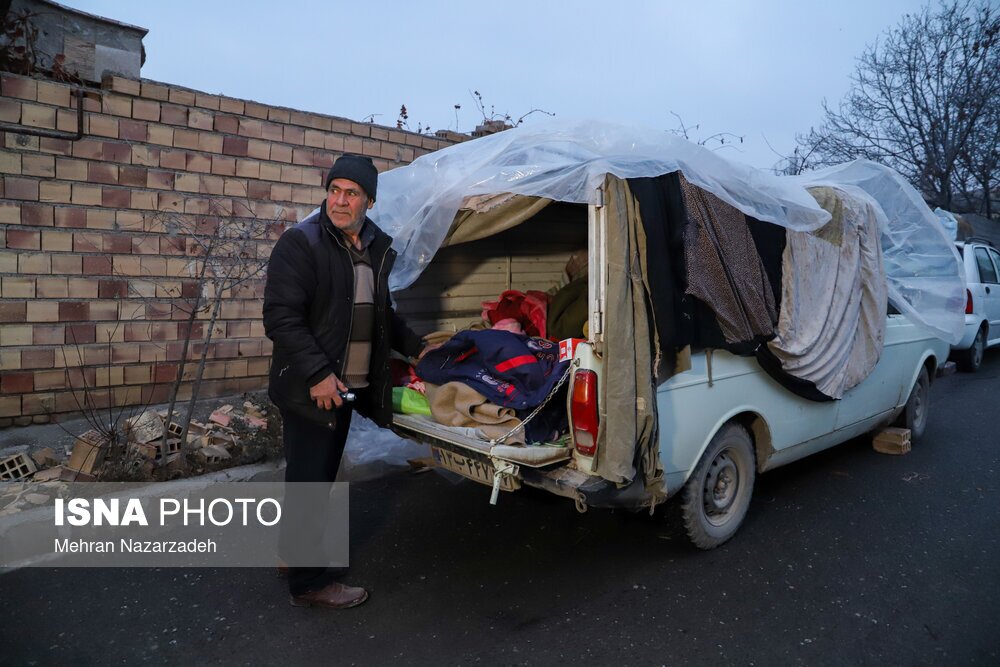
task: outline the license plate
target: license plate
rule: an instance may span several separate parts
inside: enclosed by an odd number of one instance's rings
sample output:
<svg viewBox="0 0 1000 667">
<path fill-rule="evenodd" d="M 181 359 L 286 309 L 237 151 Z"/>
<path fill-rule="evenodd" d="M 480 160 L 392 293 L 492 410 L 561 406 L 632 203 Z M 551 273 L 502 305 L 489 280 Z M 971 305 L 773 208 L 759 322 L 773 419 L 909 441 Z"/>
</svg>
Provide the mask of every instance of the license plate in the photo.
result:
<svg viewBox="0 0 1000 667">
<path fill-rule="evenodd" d="M 432 447 L 432 454 L 435 461 L 439 466 L 456 473 L 466 478 L 491 487 L 493 486 L 495 468 L 489 463 L 468 457 L 440 448 Z M 504 474 L 501 478 L 500 489 L 504 491 L 517 491 L 520 487 L 520 480 Z"/>
</svg>

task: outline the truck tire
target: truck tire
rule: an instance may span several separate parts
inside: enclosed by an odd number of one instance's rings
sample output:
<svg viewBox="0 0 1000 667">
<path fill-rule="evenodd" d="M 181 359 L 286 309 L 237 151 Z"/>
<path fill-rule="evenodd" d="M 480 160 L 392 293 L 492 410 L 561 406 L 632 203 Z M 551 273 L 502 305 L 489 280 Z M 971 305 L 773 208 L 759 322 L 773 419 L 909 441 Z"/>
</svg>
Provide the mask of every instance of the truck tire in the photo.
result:
<svg viewBox="0 0 1000 667">
<path fill-rule="evenodd" d="M 955 358 L 958 368 L 965 372 L 976 372 L 979 368 L 982 362 L 986 345 L 986 332 L 984 328 L 980 328 L 970 348 L 957 352 Z"/>
<path fill-rule="evenodd" d="M 896 420 L 895 425 L 904 428 L 910 429 L 912 441 L 919 439 L 925 431 L 929 412 L 929 399 L 930 377 L 926 367 L 922 367 L 902 412 Z"/>
<path fill-rule="evenodd" d="M 733 422 L 724 425 L 714 436 L 695 469 L 683 488 L 680 497 L 680 512 L 687 536 L 691 543 L 701 549 L 712 549 L 724 543 L 736 533 L 743 521 L 750 503 L 756 473 L 754 449 L 751 438 L 744 427 Z"/>
</svg>

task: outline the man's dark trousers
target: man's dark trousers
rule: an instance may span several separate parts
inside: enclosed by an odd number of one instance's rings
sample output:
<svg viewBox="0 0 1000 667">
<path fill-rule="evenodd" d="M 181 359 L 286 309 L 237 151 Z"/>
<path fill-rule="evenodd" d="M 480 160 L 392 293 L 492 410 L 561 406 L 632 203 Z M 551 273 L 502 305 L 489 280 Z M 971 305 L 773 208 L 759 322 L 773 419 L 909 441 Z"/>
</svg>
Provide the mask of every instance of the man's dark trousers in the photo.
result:
<svg viewBox="0 0 1000 667">
<path fill-rule="evenodd" d="M 311 564 L 323 556 L 323 540 L 326 526 L 331 485 L 336 479 L 348 434 L 353 410 L 346 404 L 334 410 L 336 422 L 334 430 L 303 418 L 287 410 L 281 409 L 283 421 L 283 440 L 286 462 L 286 488 L 279 553 L 289 564 L 289 587 L 291 595 L 299 595 L 322 588 L 331 583 L 339 571 L 325 567 L 300 567 L 295 565 L 304 556 Z M 326 483 L 301 485 L 294 482 Z"/>
</svg>

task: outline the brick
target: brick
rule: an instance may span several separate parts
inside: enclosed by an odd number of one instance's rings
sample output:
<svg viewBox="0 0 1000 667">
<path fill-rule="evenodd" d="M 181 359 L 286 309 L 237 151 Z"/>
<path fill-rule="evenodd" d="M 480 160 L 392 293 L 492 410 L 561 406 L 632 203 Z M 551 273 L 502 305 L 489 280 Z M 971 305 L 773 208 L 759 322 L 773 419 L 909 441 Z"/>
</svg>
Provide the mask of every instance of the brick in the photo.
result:
<svg viewBox="0 0 1000 667">
<path fill-rule="evenodd" d="M 305 130 L 305 145 L 314 148 L 325 148 L 325 134 L 314 130 Z"/>
<path fill-rule="evenodd" d="M 71 203 L 78 205 L 92 205 L 96 206 L 101 204 L 102 196 L 102 188 L 98 186 L 94 186 L 78 183 L 72 184 L 72 194 Z"/>
<path fill-rule="evenodd" d="M 133 145 L 131 148 L 131 162 L 135 165 L 152 166 L 154 167 L 159 166 L 159 149 L 142 146 Z"/>
<path fill-rule="evenodd" d="M 112 258 L 113 273 L 122 276 L 138 276 L 143 274 L 140 266 L 140 258 L 131 256 L 116 256 Z"/>
<path fill-rule="evenodd" d="M 102 159 L 106 161 L 110 161 L 127 164 L 132 160 L 132 150 L 130 145 L 126 143 L 110 142 L 104 142 L 102 148 Z"/>
<path fill-rule="evenodd" d="M 274 184 L 271 188 L 271 194 L 270 199 L 277 201 L 291 201 L 292 195 L 292 188 L 290 185 L 278 184 Z"/>
<path fill-rule="evenodd" d="M 15 150 L 34 151 L 38 151 L 40 143 L 39 138 L 20 134 L 6 134 L 4 137 L 4 144 L 6 148 Z"/>
<path fill-rule="evenodd" d="M 223 137 L 219 135 L 211 133 L 204 132 L 199 135 L 199 143 L 198 147 L 201 151 L 213 153 L 221 153 L 223 146 Z"/>
<path fill-rule="evenodd" d="M 0 154 L 0 173 L 20 175 L 22 172 L 22 157 L 20 153 L 4 152 Z"/>
<path fill-rule="evenodd" d="M 187 161 L 186 170 L 188 171 L 202 173 L 211 173 L 211 157 L 200 154 L 190 153 L 187 156 Z"/>
<path fill-rule="evenodd" d="M 222 151 L 225 155 L 241 157 L 244 157 L 248 155 L 248 147 L 249 143 L 248 139 L 240 137 L 224 137 Z"/>
<path fill-rule="evenodd" d="M 266 160 L 270 159 L 271 144 L 260 140 L 252 139 L 248 143 L 248 156 L 260 160 Z"/>
<path fill-rule="evenodd" d="M 122 119 L 119 123 L 119 138 L 128 141 L 147 142 L 148 138 L 148 127 L 146 121 L 126 120 Z"/>
<path fill-rule="evenodd" d="M 24 155 L 22 162 L 22 173 L 25 175 L 51 178 L 55 176 L 55 158 L 50 155 Z"/>
<path fill-rule="evenodd" d="M 100 256 L 85 256 L 82 258 L 83 264 L 83 273 L 89 276 L 112 275 L 113 271 L 113 265 L 111 257 Z M 72 282 L 71 284 L 71 293 L 72 291 Z"/>
<path fill-rule="evenodd" d="M 117 224 L 116 219 L 116 212 L 111 210 L 101 208 L 99 209 L 90 209 L 86 211 L 87 228 L 92 229 L 111 229 L 115 228 Z"/>
<path fill-rule="evenodd" d="M 28 278 L 7 276 L 0 278 L 0 296 L 5 299 L 10 298 L 35 298 L 35 283 L 34 278 Z"/>
<path fill-rule="evenodd" d="M 11 323 L 22 323 L 26 321 L 26 316 L 27 310 L 25 301 L 13 302 L 0 302 L 0 323 L 8 324 Z"/>
<path fill-rule="evenodd" d="M 180 89 L 171 87 L 169 91 L 169 100 L 174 103 L 192 107 L 195 103 L 195 92 L 193 91 Z"/>
<path fill-rule="evenodd" d="M 86 302 L 58 302 L 58 315 L 59 321 L 67 322 L 72 321 L 86 321 L 90 319 L 90 303 Z"/>
<path fill-rule="evenodd" d="M 219 110 L 221 101 L 219 96 L 196 92 L 195 95 L 195 106 L 213 110 Z"/>
<path fill-rule="evenodd" d="M 0 397 L 0 417 L 14 417 L 21 414 L 21 398 L 16 396 L 14 397 Z M 12 477 L 14 476 L 13 471 L 18 462 L 12 462 L 8 467 L 8 473 Z M 18 466 L 17 469 L 22 470 L 26 470 L 31 464 L 22 468 Z M 25 457 L 22 455 L 22 461 Z"/>
<path fill-rule="evenodd" d="M 39 184 L 38 180 L 11 177 L 9 176 L 4 179 L 4 196 L 9 199 L 33 200 L 37 201 L 39 198 Z"/>
<path fill-rule="evenodd" d="M 324 146 L 325 150 L 329 151 L 333 151 L 341 153 L 345 151 L 344 137 L 335 135 L 326 135 Z M 332 155 L 327 155 L 326 157 L 332 166 L 333 157 Z"/>
<path fill-rule="evenodd" d="M 248 191 L 247 196 L 251 199 L 257 200 L 270 198 L 270 184 L 256 181 L 250 181 L 248 184 Z M 239 162 L 238 164 L 238 172 L 239 170 Z"/>
<path fill-rule="evenodd" d="M 34 391 L 34 374 L 29 372 L 27 373 L 4 373 L 0 380 L 0 392 L 7 395 L 12 394 L 29 393 Z"/>
<path fill-rule="evenodd" d="M 39 250 L 41 246 L 40 243 L 40 232 L 36 231 L 13 229 L 7 230 L 7 240 L 6 242 L 7 248 L 14 249 Z"/>
<path fill-rule="evenodd" d="M 101 189 L 101 205 L 110 208 L 128 208 L 131 203 L 131 194 L 129 190 L 124 188 L 117 188 L 105 187 Z"/>
<path fill-rule="evenodd" d="M 117 321 L 119 312 L 119 301 L 97 301 L 90 303 L 90 319 L 94 321 Z"/>
<path fill-rule="evenodd" d="M 132 116 L 132 100 L 124 96 L 112 94 L 106 94 L 102 96 L 102 106 L 101 110 L 103 114 L 128 118 Z"/>
<path fill-rule="evenodd" d="M 66 298 L 69 296 L 68 287 L 68 279 L 61 277 L 36 278 L 36 293 L 38 298 Z"/>
<path fill-rule="evenodd" d="M 183 212 L 184 209 L 183 202 L 184 197 L 176 193 L 168 193 L 162 192 L 158 194 L 157 206 L 157 210 L 162 211 Z"/>
<path fill-rule="evenodd" d="M 16 203 L 0 201 L 0 224 L 18 224 L 21 219 L 21 205 Z M 25 204 L 25 206 L 32 206 L 29 204 Z"/>
<path fill-rule="evenodd" d="M 3 74 L 0 78 L 0 92 L 3 96 L 29 100 L 37 100 L 37 84 L 33 79 L 20 77 L 10 74 Z"/>
<path fill-rule="evenodd" d="M 144 98 L 150 98 L 161 101 L 166 101 L 169 97 L 169 88 L 166 86 L 146 81 L 141 81 L 141 96 Z"/>
<path fill-rule="evenodd" d="M 118 183 L 124 186 L 141 187 L 145 187 L 147 182 L 147 169 L 143 167 L 128 165 L 119 168 L 118 179 Z"/>
<path fill-rule="evenodd" d="M 66 374 L 66 370 L 57 370 L 37 372 L 34 375 L 35 387 L 35 391 L 39 391 L 55 389 L 61 389 L 66 388 L 67 383 Z"/>
<path fill-rule="evenodd" d="M 56 125 L 56 110 L 52 107 L 47 107 L 31 104 L 22 104 L 21 123 L 26 126 L 49 129 L 55 129 Z"/>
<path fill-rule="evenodd" d="M 137 99 L 132 101 L 132 117 L 136 119 L 157 122 L 160 120 L 160 102 L 146 99 Z"/>
<path fill-rule="evenodd" d="M 174 182 L 174 188 L 179 191 L 188 192 L 198 192 L 200 188 L 200 178 L 197 174 L 177 173 Z"/>
<path fill-rule="evenodd" d="M 79 345 L 92 343 L 96 342 L 96 325 L 88 323 L 86 324 L 70 324 L 65 326 L 65 338 L 67 343 Z"/>
<path fill-rule="evenodd" d="M 248 118 L 240 118 L 238 130 L 238 134 L 245 137 L 256 138 L 262 138 L 262 123 L 261 121 Z"/>
<path fill-rule="evenodd" d="M 21 366 L 26 369 L 43 368 L 54 368 L 55 355 L 53 349 L 27 349 L 21 351 Z M 41 389 L 36 385 L 35 389 Z"/>
<path fill-rule="evenodd" d="M 106 90 L 109 90 L 131 96 L 139 96 L 141 93 L 141 82 L 137 80 L 113 75 L 106 75 L 102 78 L 101 87 Z"/>
<path fill-rule="evenodd" d="M 38 200 L 43 202 L 64 203 L 71 203 L 71 184 L 58 182 L 46 181 L 39 184 Z"/>
<path fill-rule="evenodd" d="M 283 140 L 283 126 L 273 123 L 265 122 L 261 124 L 261 138 L 270 141 L 277 141 L 279 142 Z"/>
<path fill-rule="evenodd" d="M 119 120 L 110 116 L 94 115 L 87 116 L 89 125 L 88 130 L 91 135 L 113 138 L 117 138 L 119 131 Z"/>
<path fill-rule="evenodd" d="M 159 189 L 174 189 L 174 172 L 158 171 L 154 171 L 152 170 L 148 172 L 147 179 L 147 187 Z"/>
<path fill-rule="evenodd" d="M 88 163 L 87 168 L 87 178 L 91 183 L 114 184 L 118 184 L 119 173 L 119 169 L 118 165 L 106 164 Z"/>
<path fill-rule="evenodd" d="M 114 214 L 114 223 L 113 227 L 122 230 L 129 230 L 142 231 L 144 228 L 144 216 L 142 213 L 133 211 L 116 211 Z"/>
<path fill-rule="evenodd" d="M 20 123 L 21 109 L 21 103 L 9 98 L 0 98 L 0 122 L 5 122 L 15 124 Z"/>
<path fill-rule="evenodd" d="M 271 144 L 270 159 L 273 161 L 285 163 L 291 163 L 293 151 L 292 147 L 280 144 Z"/>
<path fill-rule="evenodd" d="M 159 238 L 151 236 L 133 236 L 131 239 L 131 253 L 136 254 L 159 254 Z"/>
<path fill-rule="evenodd" d="M 27 322 L 59 322 L 59 303 L 51 301 L 32 301 L 27 304 Z"/>
<path fill-rule="evenodd" d="M 73 234 L 69 232 L 51 231 L 42 231 L 42 250 L 49 252 L 71 252 L 73 249 Z"/>
<path fill-rule="evenodd" d="M 148 125 L 148 143 L 169 147 L 173 146 L 174 136 L 174 129 L 163 125 Z"/>
<path fill-rule="evenodd" d="M 211 131 L 214 129 L 214 115 L 208 112 L 192 109 L 188 113 L 187 124 L 189 128 Z"/>
<path fill-rule="evenodd" d="M 53 206 L 44 204 L 25 204 L 21 206 L 21 224 L 35 226 L 52 226 L 54 218 Z"/>
<path fill-rule="evenodd" d="M 313 166 L 315 151 L 308 149 L 295 148 L 297 149 L 293 149 L 293 154 L 292 163 L 301 166 Z"/>
<path fill-rule="evenodd" d="M 32 344 L 33 327 L 29 325 L 0 325 L 0 345 L 5 346 L 24 346 Z"/>
<path fill-rule="evenodd" d="M 82 257 L 78 255 L 56 255 L 52 257 L 52 263 L 53 273 L 59 275 L 80 275 L 83 271 Z"/>
<path fill-rule="evenodd" d="M 105 253 L 120 254 L 130 254 L 132 247 L 132 236 L 124 234 L 105 234 L 103 237 L 103 250 Z"/>
<path fill-rule="evenodd" d="M 199 133 L 192 130 L 187 130 L 175 129 L 174 134 L 173 144 L 175 147 L 198 150 L 198 139 Z"/>
<path fill-rule="evenodd" d="M 237 134 L 239 127 L 239 118 L 235 116 L 219 114 L 214 117 L 214 131 L 216 132 L 228 134 Z"/>
<path fill-rule="evenodd" d="M 360 154 L 363 149 L 363 142 L 360 138 L 351 136 L 351 137 L 344 137 L 344 150 L 349 153 Z"/>
<path fill-rule="evenodd" d="M 69 158 L 60 158 L 55 159 L 55 167 L 57 179 L 66 180 L 86 181 L 88 177 L 88 164 L 86 161 Z"/>
<path fill-rule="evenodd" d="M 282 168 L 280 164 L 270 163 L 261 163 L 260 170 L 260 178 L 265 180 L 274 181 L 281 181 L 281 170 Z"/>
<path fill-rule="evenodd" d="M 268 107 L 258 103 L 247 101 L 245 103 L 245 109 L 244 113 L 248 116 L 261 119 L 266 119 L 268 116 Z"/>
<path fill-rule="evenodd" d="M 224 179 L 217 176 L 201 176 L 201 192 L 203 193 L 215 195 L 222 195 L 224 188 Z"/>
<path fill-rule="evenodd" d="M 131 198 L 130 207 L 134 209 L 153 210 L 157 210 L 157 196 L 155 192 L 133 191 L 131 193 Z"/>
<path fill-rule="evenodd" d="M 219 110 L 223 112 L 241 115 L 245 113 L 245 106 L 243 101 L 230 98 L 222 97 L 220 100 Z"/>
<path fill-rule="evenodd" d="M 212 161 L 211 172 L 212 174 L 224 176 L 234 176 L 236 166 L 234 158 L 219 156 L 212 156 L 211 163 Z"/>
<path fill-rule="evenodd" d="M 6 251 L 0 250 L 0 273 L 17 273 L 17 253 L 12 251 Z"/>
</svg>

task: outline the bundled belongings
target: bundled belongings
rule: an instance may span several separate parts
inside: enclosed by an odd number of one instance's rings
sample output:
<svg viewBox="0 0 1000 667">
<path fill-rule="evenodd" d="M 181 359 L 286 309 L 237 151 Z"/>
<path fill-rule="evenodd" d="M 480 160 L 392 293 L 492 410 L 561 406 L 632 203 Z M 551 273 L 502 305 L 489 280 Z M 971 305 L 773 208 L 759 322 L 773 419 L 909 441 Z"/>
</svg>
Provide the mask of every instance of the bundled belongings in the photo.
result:
<svg viewBox="0 0 1000 667">
<path fill-rule="evenodd" d="M 416 367 L 417 374 L 428 383 L 443 384 L 452 381 L 462 381 L 499 405 L 519 409 L 532 408 L 541 403 L 565 372 L 569 361 L 559 362 L 558 345 L 549 341 L 519 335 L 504 331 L 461 331 L 439 348 L 428 352 Z"/>
<path fill-rule="evenodd" d="M 417 374 L 426 382 L 432 413 L 437 421 L 445 425 L 478 427 L 488 439 L 499 437 L 526 419 L 531 412 L 546 401 L 569 368 L 569 361 L 559 361 L 558 345 L 549 341 L 497 330 L 461 331 L 439 348 L 428 352 L 416 368 Z M 546 408 L 526 423 L 524 431 L 507 442 L 536 442 L 557 439 L 568 427 L 564 401 L 554 397 L 546 404 Z M 503 428 L 487 428 L 498 425 Z"/>
<path fill-rule="evenodd" d="M 814 232 L 789 231 L 783 259 L 783 296 L 777 338 L 758 349 L 758 358 L 765 369 L 788 389 L 813 400 L 837 399 L 868 376 L 880 358 L 884 338 L 887 303 L 887 287 L 875 207 L 865 194 L 855 188 L 813 187 L 808 190 L 832 217 L 829 223 Z"/>
<path fill-rule="evenodd" d="M 526 293 L 515 290 L 506 290 L 500 296 L 498 300 L 483 302 L 482 318 L 495 328 L 500 328 L 517 333 L 522 332 L 530 336 L 546 337 L 546 313 L 550 296 L 542 291 L 530 290 Z M 518 326 L 512 328 L 510 320 L 514 321 Z M 495 326 L 502 323 L 501 327 Z"/>
</svg>

